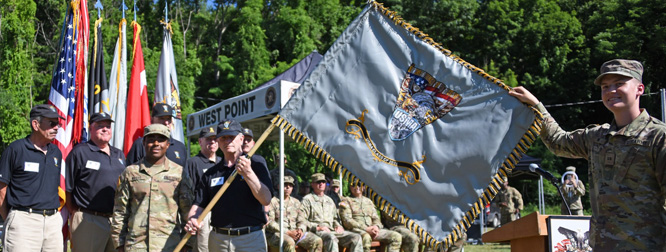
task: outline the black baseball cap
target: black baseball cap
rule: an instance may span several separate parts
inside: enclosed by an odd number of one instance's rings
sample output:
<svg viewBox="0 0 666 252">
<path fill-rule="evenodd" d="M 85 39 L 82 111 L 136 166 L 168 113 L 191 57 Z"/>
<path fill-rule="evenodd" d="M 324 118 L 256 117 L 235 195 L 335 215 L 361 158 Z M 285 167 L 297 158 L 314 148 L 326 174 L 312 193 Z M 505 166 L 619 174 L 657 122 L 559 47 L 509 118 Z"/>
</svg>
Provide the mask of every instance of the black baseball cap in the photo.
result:
<svg viewBox="0 0 666 252">
<path fill-rule="evenodd" d="M 91 116 L 89 120 L 90 125 L 91 124 L 95 122 L 107 120 L 114 122 L 114 120 L 112 120 L 110 115 L 108 113 L 102 112 L 100 113 L 96 113 Z"/>
<path fill-rule="evenodd" d="M 174 117 L 174 111 L 173 107 L 167 104 L 163 103 L 156 103 L 152 108 L 151 112 L 151 116 L 153 117 L 170 116 Z"/>
<path fill-rule="evenodd" d="M 252 137 L 253 139 L 253 133 L 251 129 L 247 128 L 243 128 L 243 132 L 242 130 L 243 135 Z"/>
<path fill-rule="evenodd" d="M 30 118 L 38 117 L 38 116 L 46 118 L 57 118 L 64 119 L 63 117 L 59 115 L 55 107 L 55 106 L 47 104 L 41 104 L 32 108 L 30 112 Z"/>
<path fill-rule="evenodd" d="M 206 138 L 212 136 L 217 136 L 217 127 L 213 127 L 211 126 L 205 128 L 200 131 L 199 138 Z"/>
<path fill-rule="evenodd" d="M 241 133 L 243 128 L 242 127 L 240 123 L 234 120 L 224 120 L 219 123 L 217 128 L 218 132 L 217 133 L 217 137 L 226 136 L 233 136 L 237 135 Z"/>
</svg>

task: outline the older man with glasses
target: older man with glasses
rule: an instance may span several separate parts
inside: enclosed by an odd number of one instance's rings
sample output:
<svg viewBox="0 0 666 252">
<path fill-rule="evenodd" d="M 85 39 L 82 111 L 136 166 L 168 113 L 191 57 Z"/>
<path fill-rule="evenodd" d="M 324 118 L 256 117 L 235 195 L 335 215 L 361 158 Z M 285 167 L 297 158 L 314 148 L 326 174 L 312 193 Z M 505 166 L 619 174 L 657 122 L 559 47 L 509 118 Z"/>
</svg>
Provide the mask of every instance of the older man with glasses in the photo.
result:
<svg viewBox="0 0 666 252">
<path fill-rule="evenodd" d="M 63 238 L 61 230 L 63 223 L 62 217 L 56 214 L 60 206 L 58 191 L 62 161 L 62 154 L 56 145 L 51 143 L 55 138 L 60 125 L 59 120 L 63 119 L 58 113 L 54 106 L 44 104 L 33 107 L 30 112 L 30 118 L 31 134 L 25 138 L 14 141 L 4 151 L 0 160 L 0 214 L 5 221 L 3 243 L 5 251 L 63 251 Z"/>
</svg>

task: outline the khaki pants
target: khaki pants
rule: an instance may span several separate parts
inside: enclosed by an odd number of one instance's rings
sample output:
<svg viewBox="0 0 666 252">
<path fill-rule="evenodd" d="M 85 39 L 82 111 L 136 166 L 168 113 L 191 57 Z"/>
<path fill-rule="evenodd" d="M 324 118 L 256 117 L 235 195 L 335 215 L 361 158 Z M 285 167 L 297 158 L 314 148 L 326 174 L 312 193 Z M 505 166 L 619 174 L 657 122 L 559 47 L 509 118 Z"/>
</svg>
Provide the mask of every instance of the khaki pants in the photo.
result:
<svg viewBox="0 0 666 252">
<path fill-rule="evenodd" d="M 267 252 L 267 247 L 266 238 L 263 230 L 259 230 L 248 234 L 237 236 L 232 236 L 221 234 L 211 230 L 209 235 L 208 246 L 210 252 Z"/>
<path fill-rule="evenodd" d="M 4 245 L 3 251 L 13 252 L 30 251 L 64 251 L 62 231 L 63 221 L 60 212 L 48 217 L 42 214 L 13 210 L 10 211 L 5 222 L 3 243 Z"/>
<path fill-rule="evenodd" d="M 195 237 L 196 239 L 196 245 L 194 249 L 193 247 L 193 252 L 206 252 L 210 249 L 208 249 L 208 245 L 209 235 L 211 231 L 210 222 L 211 215 L 209 212 L 204 218 L 202 221 L 202 225 L 200 229 L 198 229 L 197 236 Z"/>
<path fill-rule="evenodd" d="M 78 211 L 71 216 L 70 226 L 72 250 L 74 252 L 102 251 L 111 252 L 116 251 L 111 240 L 111 235 L 110 218 L 86 213 Z"/>
</svg>

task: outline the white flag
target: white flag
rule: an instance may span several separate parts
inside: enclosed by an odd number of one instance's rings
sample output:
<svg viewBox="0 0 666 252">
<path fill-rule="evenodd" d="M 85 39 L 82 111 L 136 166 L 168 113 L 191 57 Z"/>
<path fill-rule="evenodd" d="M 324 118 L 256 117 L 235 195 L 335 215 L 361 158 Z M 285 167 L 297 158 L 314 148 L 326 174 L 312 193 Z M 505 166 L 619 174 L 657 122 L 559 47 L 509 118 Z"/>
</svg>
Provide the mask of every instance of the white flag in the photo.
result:
<svg viewBox="0 0 666 252">
<path fill-rule="evenodd" d="M 109 101 L 110 113 L 114 122 L 111 126 L 112 133 L 112 137 L 110 144 L 115 147 L 121 149 L 123 149 L 125 125 L 127 91 L 127 59 L 126 28 L 126 20 L 122 19 L 119 25 L 119 36 L 116 45 L 110 79 L 109 86 L 109 93 L 110 97 Z"/>
<path fill-rule="evenodd" d="M 174 109 L 173 122 L 174 126 L 171 132 L 172 138 L 181 142 L 184 142 L 183 128 L 182 123 L 181 104 L 179 96 L 179 90 L 173 50 L 170 34 L 170 25 L 168 29 L 165 26 L 163 45 L 157 76 L 154 100 L 155 103 L 165 103 L 171 105 Z"/>
</svg>

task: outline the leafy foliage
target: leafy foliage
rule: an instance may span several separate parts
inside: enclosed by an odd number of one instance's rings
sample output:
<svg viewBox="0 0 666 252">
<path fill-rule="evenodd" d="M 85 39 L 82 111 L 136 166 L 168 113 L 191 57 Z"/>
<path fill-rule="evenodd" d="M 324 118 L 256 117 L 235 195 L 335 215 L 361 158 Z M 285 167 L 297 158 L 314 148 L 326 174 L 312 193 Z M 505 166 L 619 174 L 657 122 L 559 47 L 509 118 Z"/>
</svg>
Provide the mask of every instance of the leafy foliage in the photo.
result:
<svg viewBox="0 0 666 252">
<path fill-rule="evenodd" d="M 547 105 L 600 99 L 600 92 L 592 83 L 604 61 L 614 58 L 632 58 L 644 62 L 646 93 L 655 92 L 666 87 L 662 80 L 666 79 L 666 2 L 643 0 L 475 0 L 445 1 L 409 0 L 384 0 L 385 5 L 398 13 L 406 20 L 467 61 L 482 68 L 511 86 L 524 85 Z M 365 6 L 365 1 L 341 0 L 159 0 L 155 1 L 137 1 L 137 20 L 143 27 L 141 36 L 150 93 L 154 88 L 163 36 L 161 20 L 165 20 L 165 5 L 169 7 L 169 16 L 173 29 L 172 38 L 184 112 L 184 116 L 252 89 L 285 70 L 314 50 L 324 53 Z M 44 0 L 0 1 L 0 146 L 4 146 L 27 133 L 26 120 L 30 107 L 47 99 L 52 68 L 55 61 L 62 22 L 68 1 Z M 599 103 L 548 108 L 563 128 L 571 130 L 595 123 L 611 122 L 613 116 Z M 105 7 L 102 13 L 106 67 L 109 74 L 121 16 L 120 0 L 101 0 Z M 319 171 L 331 171 L 296 144 L 286 143 L 287 167 L 295 171 L 301 180 L 307 180 L 310 174 Z M 568 165 L 577 166 L 581 179 L 587 183 L 587 166 L 585 160 L 555 158 L 538 140 L 527 154 L 543 159 L 542 167 L 560 175 Z M 276 143 L 268 142 L 258 151 L 276 168 L 279 150 Z M 661 110 L 658 96 L 650 95 L 642 98 L 641 104 L 653 115 L 658 116 Z M 513 185 L 525 192 L 537 192 L 534 181 L 523 181 Z M 556 191 L 546 185 L 547 202 L 554 204 L 560 201 Z M 126 13 L 130 51 L 132 32 L 130 24 L 135 15 L 131 7 Z M 89 9 L 91 21 L 97 19 L 97 10 Z M 537 201 L 535 196 L 524 197 L 528 203 Z M 90 9 L 95 1 L 89 0 Z M 128 74 L 132 65 L 128 62 Z"/>
</svg>

